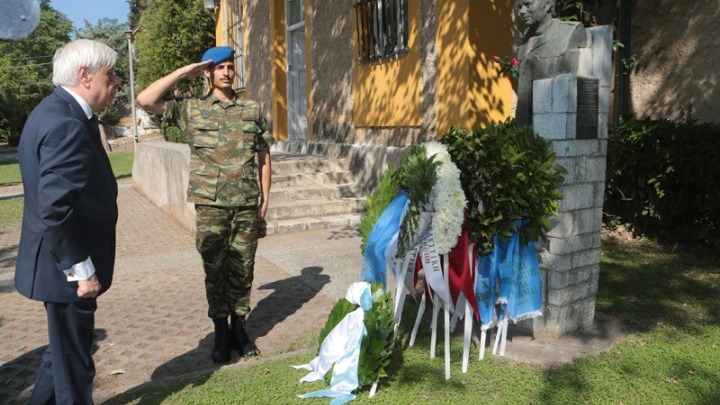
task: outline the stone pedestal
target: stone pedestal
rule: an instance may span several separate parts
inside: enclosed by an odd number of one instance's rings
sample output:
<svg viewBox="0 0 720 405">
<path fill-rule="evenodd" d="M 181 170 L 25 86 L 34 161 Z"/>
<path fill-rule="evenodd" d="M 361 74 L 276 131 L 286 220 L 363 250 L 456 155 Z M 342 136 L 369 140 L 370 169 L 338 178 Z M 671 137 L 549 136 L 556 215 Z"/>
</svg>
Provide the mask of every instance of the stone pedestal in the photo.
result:
<svg viewBox="0 0 720 405">
<path fill-rule="evenodd" d="M 534 333 L 544 335 L 562 335 L 593 324 L 600 265 L 600 239 L 605 181 L 612 45 L 612 29 L 608 26 L 587 29 L 589 46 L 581 51 L 577 73 L 562 74 L 548 79 L 536 80 L 533 84 L 533 128 L 537 133 L 551 142 L 557 157 L 556 162 L 566 168 L 568 172 L 560 190 L 566 197 L 559 202 L 559 214 L 551 219 L 552 228 L 548 235 L 548 243 L 542 244 L 540 255 L 544 289 L 543 300 L 544 313 L 542 318 L 536 318 L 533 324 Z"/>
</svg>

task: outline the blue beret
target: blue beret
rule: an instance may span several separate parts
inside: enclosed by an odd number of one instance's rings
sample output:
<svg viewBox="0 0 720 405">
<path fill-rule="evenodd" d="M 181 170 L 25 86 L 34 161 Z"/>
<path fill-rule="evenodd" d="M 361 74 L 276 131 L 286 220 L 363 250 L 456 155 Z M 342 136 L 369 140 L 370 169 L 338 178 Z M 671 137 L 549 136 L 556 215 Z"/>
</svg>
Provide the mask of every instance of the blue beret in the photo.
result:
<svg viewBox="0 0 720 405">
<path fill-rule="evenodd" d="M 202 56 L 201 63 L 212 59 L 213 64 L 217 64 L 223 61 L 234 58 L 234 48 L 227 46 L 219 46 L 208 49 Z"/>
</svg>

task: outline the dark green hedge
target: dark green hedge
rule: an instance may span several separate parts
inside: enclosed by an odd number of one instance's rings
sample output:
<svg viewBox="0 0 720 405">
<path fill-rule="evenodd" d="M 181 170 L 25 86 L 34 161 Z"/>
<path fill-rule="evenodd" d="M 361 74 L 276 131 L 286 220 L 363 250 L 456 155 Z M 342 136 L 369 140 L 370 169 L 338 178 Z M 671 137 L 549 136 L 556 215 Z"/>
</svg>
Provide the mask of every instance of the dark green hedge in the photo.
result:
<svg viewBox="0 0 720 405">
<path fill-rule="evenodd" d="M 676 122 L 665 120 L 622 120 L 616 125 L 610 128 L 608 144 L 607 186 L 605 196 L 606 223 L 629 225 L 633 232 L 666 242 L 693 245 L 699 244 L 720 247 L 720 125 L 690 121 Z"/>
</svg>

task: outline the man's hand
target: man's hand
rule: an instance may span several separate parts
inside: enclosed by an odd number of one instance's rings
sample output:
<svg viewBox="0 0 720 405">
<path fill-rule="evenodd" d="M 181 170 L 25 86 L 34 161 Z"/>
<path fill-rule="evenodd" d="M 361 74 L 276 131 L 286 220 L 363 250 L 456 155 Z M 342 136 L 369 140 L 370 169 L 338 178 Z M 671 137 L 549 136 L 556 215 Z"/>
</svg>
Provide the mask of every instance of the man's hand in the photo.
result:
<svg viewBox="0 0 720 405">
<path fill-rule="evenodd" d="M 79 280 L 77 293 L 78 297 L 83 298 L 96 298 L 101 288 L 100 282 L 95 274 L 86 280 Z"/>
</svg>

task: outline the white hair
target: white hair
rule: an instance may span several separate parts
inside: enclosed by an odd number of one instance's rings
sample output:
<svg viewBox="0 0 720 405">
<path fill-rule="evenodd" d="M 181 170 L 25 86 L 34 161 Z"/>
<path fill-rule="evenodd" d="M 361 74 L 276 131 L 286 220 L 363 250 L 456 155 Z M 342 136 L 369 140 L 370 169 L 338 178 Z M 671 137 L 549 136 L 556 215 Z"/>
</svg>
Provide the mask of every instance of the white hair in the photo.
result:
<svg viewBox="0 0 720 405">
<path fill-rule="evenodd" d="M 96 41 L 85 39 L 80 39 L 71 42 L 60 48 L 56 51 L 53 60 L 53 75 L 52 80 L 53 84 L 57 86 L 61 85 L 74 86 L 78 84 L 78 71 L 80 67 L 88 67 L 92 73 L 96 72 L 103 66 L 114 67 L 117 57 L 117 52 L 106 45 Z"/>
</svg>

